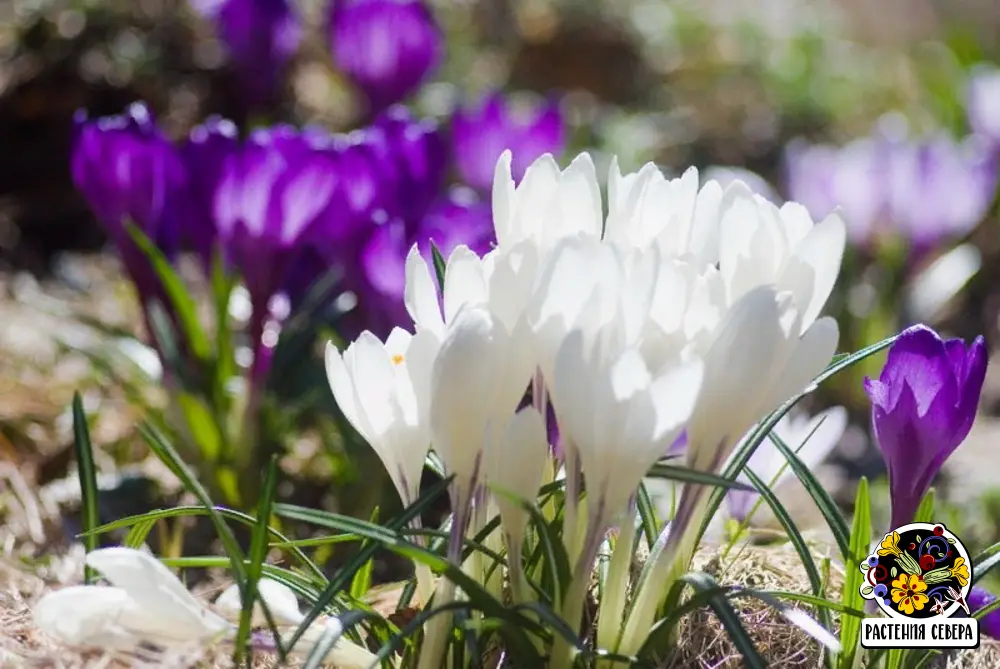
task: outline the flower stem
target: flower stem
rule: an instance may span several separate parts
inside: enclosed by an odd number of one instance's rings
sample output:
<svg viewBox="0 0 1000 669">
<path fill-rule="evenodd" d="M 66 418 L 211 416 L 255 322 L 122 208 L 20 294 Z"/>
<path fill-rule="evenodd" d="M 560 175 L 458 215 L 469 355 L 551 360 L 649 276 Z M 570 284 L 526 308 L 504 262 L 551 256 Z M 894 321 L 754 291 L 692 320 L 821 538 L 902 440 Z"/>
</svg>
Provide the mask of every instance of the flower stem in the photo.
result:
<svg viewBox="0 0 1000 669">
<path fill-rule="evenodd" d="M 598 648 L 609 648 L 614 644 L 620 631 L 625 607 L 633 547 L 636 532 L 635 511 L 630 507 L 620 530 L 612 555 L 599 608 L 597 642 Z M 613 663 L 609 661 L 598 661 L 598 669 L 610 668 Z"/>
</svg>

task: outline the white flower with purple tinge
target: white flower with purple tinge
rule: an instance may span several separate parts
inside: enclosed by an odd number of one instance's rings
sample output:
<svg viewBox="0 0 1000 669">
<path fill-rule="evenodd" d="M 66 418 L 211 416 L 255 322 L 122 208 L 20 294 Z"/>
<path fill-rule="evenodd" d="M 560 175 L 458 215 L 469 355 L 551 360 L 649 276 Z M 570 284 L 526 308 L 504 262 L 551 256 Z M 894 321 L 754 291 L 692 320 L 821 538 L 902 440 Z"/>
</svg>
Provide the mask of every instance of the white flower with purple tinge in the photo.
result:
<svg viewBox="0 0 1000 669">
<path fill-rule="evenodd" d="M 1000 68 L 986 64 L 982 64 L 973 69 L 969 83 L 966 102 L 967 114 L 970 126 L 980 137 L 995 149 L 1000 149 Z"/>
</svg>

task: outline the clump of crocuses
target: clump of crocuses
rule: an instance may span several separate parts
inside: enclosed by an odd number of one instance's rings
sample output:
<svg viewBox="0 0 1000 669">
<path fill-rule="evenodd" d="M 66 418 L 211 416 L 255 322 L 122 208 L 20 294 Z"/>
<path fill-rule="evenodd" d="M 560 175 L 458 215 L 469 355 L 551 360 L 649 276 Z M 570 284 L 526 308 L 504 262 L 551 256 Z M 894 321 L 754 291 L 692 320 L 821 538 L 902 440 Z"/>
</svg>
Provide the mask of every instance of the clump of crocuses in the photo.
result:
<svg viewBox="0 0 1000 669">
<path fill-rule="evenodd" d="M 960 339 L 944 340 L 933 330 L 923 325 L 916 325 L 902 332 L 889 349 L 888 357 L 879 379 L 865 379 L 865 389 L 872 403 L 872 428 L 888 470 L 891 504 L 891 528 L 897 528 L 912 522 L 922 499 L 945 462 L 967 437 L 974 423 L 987 366 L 987 353 L 984 337 L 977 337 L 970 346 Z"/>
</svg>

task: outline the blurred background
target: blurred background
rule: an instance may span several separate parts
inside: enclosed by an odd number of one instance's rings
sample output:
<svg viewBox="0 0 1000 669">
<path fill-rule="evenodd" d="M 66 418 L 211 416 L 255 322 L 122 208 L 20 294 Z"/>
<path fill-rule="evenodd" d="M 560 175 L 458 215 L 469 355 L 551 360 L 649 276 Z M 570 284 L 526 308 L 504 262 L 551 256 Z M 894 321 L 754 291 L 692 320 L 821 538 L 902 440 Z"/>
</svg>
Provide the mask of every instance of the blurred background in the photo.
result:
<svg viewBox="0 0 1000 669">
<path fill-rule="evenodd" d="M 0 445 L 8 531 L 40 555 L 72 536 L 75 492 L 69 400 L 80 389 L 100 456 L 106 520 L 170 504 L 182 495 L 135 435 L 135 422 L 159 411 L 169 427 L 172 395 L 162 346 L 149 346 L 149 317 L 135 297 L 139 280 L 121 261 L 129 244 L 108 214 L 107 202 L 146 193 L 162 174 L 136 176 L 144 159 L 163 169 L 154 153 L 124 155 L 80 130 L 102 116 L 129 114 L 131 126 L 175 146 L 191 147 L 224 117 L 243 138 L 287 124 L 323 136 L 343 201 L 331 196 L 324 224 L 345 233 L 333 246 L 313 241 L 293 265 L 304 271 L 271 293 L 287 297 L 295 314 L 331 268 L 338 276 L 311 306 L 300 336 L 287 318 L 269 370 L 268 401 L 255 406 L 264 426 L 256 448 L 281 454 L 286 499 L 368 517 L 375 506 L 399 508 L 378 462 L 337 420 L 317 348 L 327 339 L 348 340 L 367 327 L 382 335 L 405 320 L 400 301 L 402 261 L 410 244 L 489 248 L 489 186 L 499 146 L 515 147 L 515 172 L 541 153 L 552 152 L 563 162 L 583 149 L 593 153 L 602 187 L 613 154 L 627 173 L 653 160 L 671 177 L 694 165 L 704 178 L 742 179 L 767 198 L 802 202 L 818 220 L 840 205 L 848 224 L 850 246 L 836 294 L 827 308 L 841 323 L 841 350 L 855 350 L 919 321 L 966 340 L 983 333 L 993 349 L 1000 343 L 1000 227 L 997 203 L 1000 142 L 1000 14 L 993 0 L 439 0 L 6 0 L 0 3 Z M 992 365 L 974 432 L 951 460 L 940 486 L 953 506 L 954 528 L 971 547 L 1000 540 L 1000 372 Z M 875 357 L 822 389 L 809 408 L 845 405 L 852 420 L 826 468 L 825 479 L 847 505 L 859 475 L 881 476 L 881 458 L 871 444 L 862 376 L 878 374 L 883 358 Z M 175 265 L 199 301 L 206 294 L 197 259 L 178 253 Z M 345 223 L 345 202 L 368 189 L 393 204 L 367 208 Z M 237 324 L 251 322 L 257 296 L 236 293 L 228 313 Z M 158 212 L 181 208 L 182 196 L 167 190 L 156 195 Z M 152 223 L 120 203 L 109 208 L 135 216 L 151 237 Z M 394 158 L 378 155 L 375 131 L 389 142 Z M 248 261 L 234 248 L 224 249 L 245 274 Z M 241 342 L 258 360 L 260 335 Z M 198 253 L 186 237 L 174 251 Z M 230 233 L 216 220 L 224 247 Z M 189 203 L 178 218 L 196 216 Z M 202 459 L 203 476 L 215 461 Z"/>
</svg>

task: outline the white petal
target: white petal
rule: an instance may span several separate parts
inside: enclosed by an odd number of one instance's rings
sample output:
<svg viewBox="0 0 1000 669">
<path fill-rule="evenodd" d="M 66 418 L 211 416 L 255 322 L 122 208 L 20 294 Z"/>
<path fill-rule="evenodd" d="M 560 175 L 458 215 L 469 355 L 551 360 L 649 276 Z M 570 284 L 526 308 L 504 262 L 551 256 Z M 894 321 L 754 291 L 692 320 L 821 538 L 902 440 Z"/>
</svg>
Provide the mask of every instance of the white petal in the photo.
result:
<svg viewBox="0 0 1000 669">
<path fill-rule="evenodd" d="M 508 235 L 509 239 L 502 241 L 498 238 L 498 243 L 502 245 L 512 245 L 529 237 L 540 239 L 545 235 L 545 229 L 554 222 L 545 219 L 550 205 L 557 196 L 560 172 L 554 158 L 549 154 L 544 154 L 528 167 L 514 194 L 515 207 L 513 212 L 511 229 Z"/>
<path fill-rule="evenodd" d="M 812 470 L 821 464 L 839 443 L 847 427 L 848 421 L 847 409 L 839 406 L 829 409 L 815 416 L 796 437 L 793 441 L 785 441 L 795 451 L 799 458 L 808 469 Z M 773 487 L 777 487 L 795 476 L 791 468 L 786 467 Z M 766 439 L 758 449 L 758 453 L 766 445 L 770 445 L 776 451 L 770 439 Z"/>
<path fill-rule="evenodd" d="M 557 237 L 582 233 L 599 237 L 602 233 L 603 221 L 603 212 L 600 189 L 597 182 L 595 167 L 589 154 L 583 153 L 574 159 L 568 168 L 560 175 L 558 191 L 558 213 L 560 221 Z"/>
<path fill-rule="evenodd" d="M 262 578 L 257 584 L 259 598 L 263 600 L 271 614 L 276 625 L 295 626 L 305 619 L 299 608 L 297 597 L 288 587 L 274 580 Z M 239 620 L 242 610 L 242 603 L 238 584 L 233 584 L 218 597 L 214 605 L 218 612 L 234 623 Z M 262 627 L 268 624 L 259 600 L 254 605 L 251 621 L 252 627 Z"/>
<path fill-rule="evenodd" d="M 802 304 L 803 313 L 803 326 L 808 327 L 816 319 L 829 297 L 838 278 L 846 242 L 846 229 L 840 214 L 834 213 L 812 228 L 801 242 L 795 252 L 795 257 L 811 266 L 814 274 L 811 298 L 808 304 Z"/>
<path fill-rule="evenodd" d="M 450 324 L 461 306 L 466 303 L 475 304 L 485 303 L 487 296 L 487 289 L 481 259 L 466 246 L 460 245 L 453 250 L 447 261 L 445 276 L 444 301 L 445 322 Z"/>
<path fill-rule="evenodd" d="M 548 451 L 548 441 L 543 417 L 532 407 L 527 407 L 512 415 L 506 422 L 494 421 L 488 427 L 489 438 L 485 455 L 486 474 L 491 483 L 506 493 L 514 495 L 531 503 L 535 502 L 541 482 Z M 506 532 L 517 539 L 523 535 L 527 519 L 527 511 L 503 495 L 495 495 L 495 499 Z"/>
<path fill-rule="evenodd" d="M 135 648 L 142 640 L 124 631 L 117 621 L 125 617 L 132 603 L 126 591 L 120 588 L 97 586 L 73 586 L 47 593 L 33 607 L 34 624 L 41 630 L 67 644 L 76 646 L 109 647 L 124 650 Z"/>
<path fill-rule="evenodd" d="M 499 245 L 503 246 L 513 243 L 512 234 L 512 221 L 514 214 L 515 185 L 511 174 L 512 152 L 507 148 L 498 159 L 495 168 L 492 192 L 492 209 L 496 238 Z"/>
<path fill-rule="evenodd" d="M 796 394 L 803 391 L 829 364 L 835 352 L 839 337 L 839 331 L 836 321 L 830 317 L 824 317 L 814 323 L 810 328 L 796 343 L 793 353 L 780 371 L 777 381 L 761 413 L 771 411 Z"/>
<path fill-rule="evenodd" d="M 377 659 L 375 655 L 344 637 L 340 637 L 324 661 L 340 669 L 369 669 L 377 664 Z M 328 629 L 342 631 L 343 627 L 341 622 L 335 617 L 330 617 L 316 622 L 309 626 L 292 649 L 290 654 L 300 657 L 306 657 L 323 638 Z"/>
<path fill-rule="evenodd" d="M 191 594 L 170 570 L 154 557 L 142 551 L 121 547 L 112 547 L 90 552 L 86 560 L 87 564 L 98 571 L 113 585 L 126 591 L 138 611 L 156 613 L 144 617 L 133 615 L 120 622 L 136 634 L 162 643 L 177 642 L 181 643 L 206 639 L 219 633 L 228 627 L 227 622 L 209 610 Z"/>
<path fill-rule="evenodd" d="M 325 351 L 325 361 L 327 377 L 335 400 L 337 405 L 348 421 L 360 434 L 365 440 L 370 442 L 370 436 L 367 429 L 367 420 L 361 418 L 361 408 L 355 400 L 356 395 L 353 381 L 341 354 L 332 343 L 328 342 Z"/>
<path fill-rule="evenodd" d="M 404 303 L 409 314 L 418 327 L 429 329 L 439 332 L 443 330 L 444 325 L 438 301 L 438 286 L 416 243 L 411 248 L 406 259 L 405 276 Z"/>
</svg>

